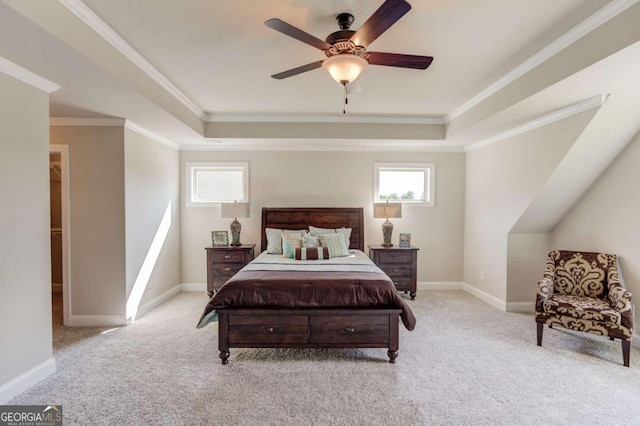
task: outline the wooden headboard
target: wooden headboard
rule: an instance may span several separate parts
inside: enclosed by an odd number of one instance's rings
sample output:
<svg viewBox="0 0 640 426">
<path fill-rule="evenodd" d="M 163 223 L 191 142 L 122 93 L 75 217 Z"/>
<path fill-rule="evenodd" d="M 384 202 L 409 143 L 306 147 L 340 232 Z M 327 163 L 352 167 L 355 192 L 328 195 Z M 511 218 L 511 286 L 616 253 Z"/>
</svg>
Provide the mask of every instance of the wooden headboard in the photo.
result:
<svg viewBox="0 0 640 426">
<path fill-rule="evenodd" d="M 273 208 L 263 207 L 262 212 L 261 247 L 261 251 L 266 250 L 267 242 L 265 228 L 270 228 L 294 230 L 301 229 L 308 229 L 308 225 L 323 228 L 342 228 L 340 227 L 352 228 L 350 243 L 350 248 L 355 249 L 364 250 L 364 231 L 363 208 Z"/>
</svg>

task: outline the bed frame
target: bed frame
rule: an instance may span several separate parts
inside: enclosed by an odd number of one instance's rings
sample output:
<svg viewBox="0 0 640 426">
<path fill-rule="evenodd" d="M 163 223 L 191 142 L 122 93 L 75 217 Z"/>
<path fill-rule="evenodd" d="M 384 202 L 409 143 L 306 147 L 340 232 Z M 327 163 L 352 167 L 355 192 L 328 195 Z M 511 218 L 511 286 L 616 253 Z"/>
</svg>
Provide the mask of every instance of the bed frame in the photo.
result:
<svg viewBox="0 0 640 426">
<path fill-rule="evenodd" d="M 228 348 L 388 348 L 389 363 L 394 363 L 398 355 L 399 327 L 400 308 L 355 308 L 328 308 L 324 309 L 286 308 L 255 309 L 249 308 L 227 308 L 218 310 L 219 336 L 219 356 L 223 364 L 227 364 L 230 353 Z M 352 228 L 350 248 L 364 250 L 364 224 L 362 208 L 266 208 L 262 209 L 262 233 L 261 250 L 265 250 L 267 246 L 265 228 L 290 229 L 306 229 L 310 225 L 323 228 L 333 228 L 348 227 Z"/>
</svg>

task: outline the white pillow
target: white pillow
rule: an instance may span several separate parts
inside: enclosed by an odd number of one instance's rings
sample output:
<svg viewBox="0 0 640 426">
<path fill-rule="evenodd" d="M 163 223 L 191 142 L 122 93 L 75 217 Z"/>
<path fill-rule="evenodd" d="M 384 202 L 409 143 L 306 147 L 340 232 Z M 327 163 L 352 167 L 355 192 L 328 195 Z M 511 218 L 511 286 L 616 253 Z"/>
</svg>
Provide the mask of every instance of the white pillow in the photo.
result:
<svg viewBox="0 0 640 426">
<path fill-rule="evenodd" d="M 349 256 L 349 252 L 348 248 L 345 244 L 345 241 L 341 234 L 333 233 L 328 233 L 326 234 L 322 234 L 318 236 L 318 239 L 321 247 L 325 247 L 328 248 L 329 256 L 331 258 L 338 257 Z"/>
<path fill-rule="evenodd" d="M 309 232 L 311 236 L 317 236 L 326 234 L 337 233 L 344 235 L 345 242 L 347 249 L 350 247 L 350 236 L 353 228 L 346 228 L 344 227 L 335 229 L 331 228 L 320 228 L 312 226 L 309 226 Z"/>
<path fill-rule="evenodd" d="M 265 228 L 265 232 L 267 239 L 267 247 L 266 249 L 268 254 L 282 254 L 282 232 L 286 233 L 301 234 L 307 231 L 303 230 L 284 230 L 272 228 Z"/>
<path fill-rule="evenodd" d="M 314 248 L 318 247 L 318 240 L 317 236 L 313 236 L 309 233 L 305 231 L 302 235 L 302 246 L 305 248 Z"/>
</svg>

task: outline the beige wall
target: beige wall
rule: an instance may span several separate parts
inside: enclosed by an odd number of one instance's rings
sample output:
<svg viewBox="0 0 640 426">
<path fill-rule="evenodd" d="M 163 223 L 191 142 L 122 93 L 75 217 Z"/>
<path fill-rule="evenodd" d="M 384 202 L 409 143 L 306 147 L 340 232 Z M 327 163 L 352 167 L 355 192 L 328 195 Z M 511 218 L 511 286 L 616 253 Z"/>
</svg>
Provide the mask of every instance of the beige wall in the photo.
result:
<svg viewBox="0 0 640 426">
<path fill-rule="evenodd" d="M 50 265 L 49 198 L 48 94 L 0 73 L 0 145 L 3 151 L 0 160 L 0 253 L 0 405 L 12 396 L 12 388 L 3 390 L 5 384 L 50 360 L 51 372 L 53 368 L 52 351 Z"/>
<path fill-rule="evenodd" d="M 126 294 L 128 298 L 138 275 L 145 288 L 141 305 L 180 284 L 180 234 L 179 197 L 179 152 L 130 130 L 125 129 L 125 192 L 126 214 Z M 168 206 L 170 210 L 170 227 L 165 239 L 157 238 L 163 244 L 148 280 L 142 278 L 149 276 L 140 270 L 148 255 L 150 263 L 155 250 L 150 250 L 156 234 L 161 235 L 158 230 Z"/>
<path fill-rule="evenodd" d="M 508 234 L 514 224 L 544 184 L 555 168 L 593 116 L 594 111 L 588 111 L 563 120 L 468 153 L 466 157 L 465 229 L 464 242 L 464 282 L 502 301 L 507 301 L 507 262 Z M 482 270 L 485 278 L 479 278 Z"/>
<path fill-rule="evenodd" d="M 638 219 L 640 210 L 640 191 L 637 186 L 640 181 L 640 168 L 637 163 L 640 158 L 640 135 L 636 135 L 626 148 L 581 199 L 559 223 L 551 234 L 551 247 L 561 249 L 616 253 L 620 258 L 623 278 L 628 289 L 632 292 L 636 306 L 640 297 L 640 223 Z M 640 325 L 638 310 L 636 309 L 635 329 Z"/>
<path fill-rule="evenodd" d="M 69 145 L 70 207 L 71 235 L 70 243 L 71 257 L 70 281 L 72 294 L 70 312 L 72 318 L 79 315 L 100 316 L 125 316 L 125 233 L 124 128 L 120 126 L 107 127 L 67 126 L 51 126 L 50 139 L 52 144 Z"/>
<path fill-rule="evenodd" d="M 250 167 L 251 218 L 240 219 L 242 226 L 241 242 L 260 244 L 261 207 L 364 207 L 365 223 L 365 244 L 378 244 L 382 241 L 381 220 L 372 218 L 373 182 L 373 163 L 378 162 L 432 162 L 436 164 L 436 207 L 406 207 L 403 211 L 403 218 L 394 220 L 393 242 L 397 243 L 399 233 L 412 233 L 412 245 L 420 248 L 418 260 L 418 282 L 458 282 L 462 281 L 464 201 L 464 153 L 298 152 L 199 152 L 181 151 L 181 215 L 182 283 L 206 283 L 206 259 L 204 247 L 211 245 L 210 231 L 215 230 L 229 230 L 230 219 L 220 219 L 220 207 L 185 207 L 185 162 L 202 161 L 249 161 Z"/>
</svg>

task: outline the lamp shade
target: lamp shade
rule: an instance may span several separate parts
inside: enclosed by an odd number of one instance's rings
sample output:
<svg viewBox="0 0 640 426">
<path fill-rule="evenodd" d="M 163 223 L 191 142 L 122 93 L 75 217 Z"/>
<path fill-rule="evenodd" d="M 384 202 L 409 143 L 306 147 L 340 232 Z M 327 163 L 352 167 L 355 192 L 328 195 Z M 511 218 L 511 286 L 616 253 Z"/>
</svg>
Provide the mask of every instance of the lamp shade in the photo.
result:
<svg viewBox="0 0 640 426">
<path fill-rule="evenodd" d="M 393 218 L 402 218 L 402 203 L 391 203 L 385 202 L 383 203 L 374 203 L 374 218 L 386 218 L 384 219 Z"/>
<path fill-rule="evenodd" d="M 250 207 L 250 203 L 241 203 L 236 202 L 232 203 L 221 203 L 221 218 L 245 218 L 249 217 Z"/>
<path fill-rule="evenodd" d="M 341 84 L 353 83 L 369 63 L 361 57 L 351 54 L 337 54 L 339 55 L 332 56 L 323 61 L 322 67 L 330 73 L 334 80 Z"/>
</svg>

